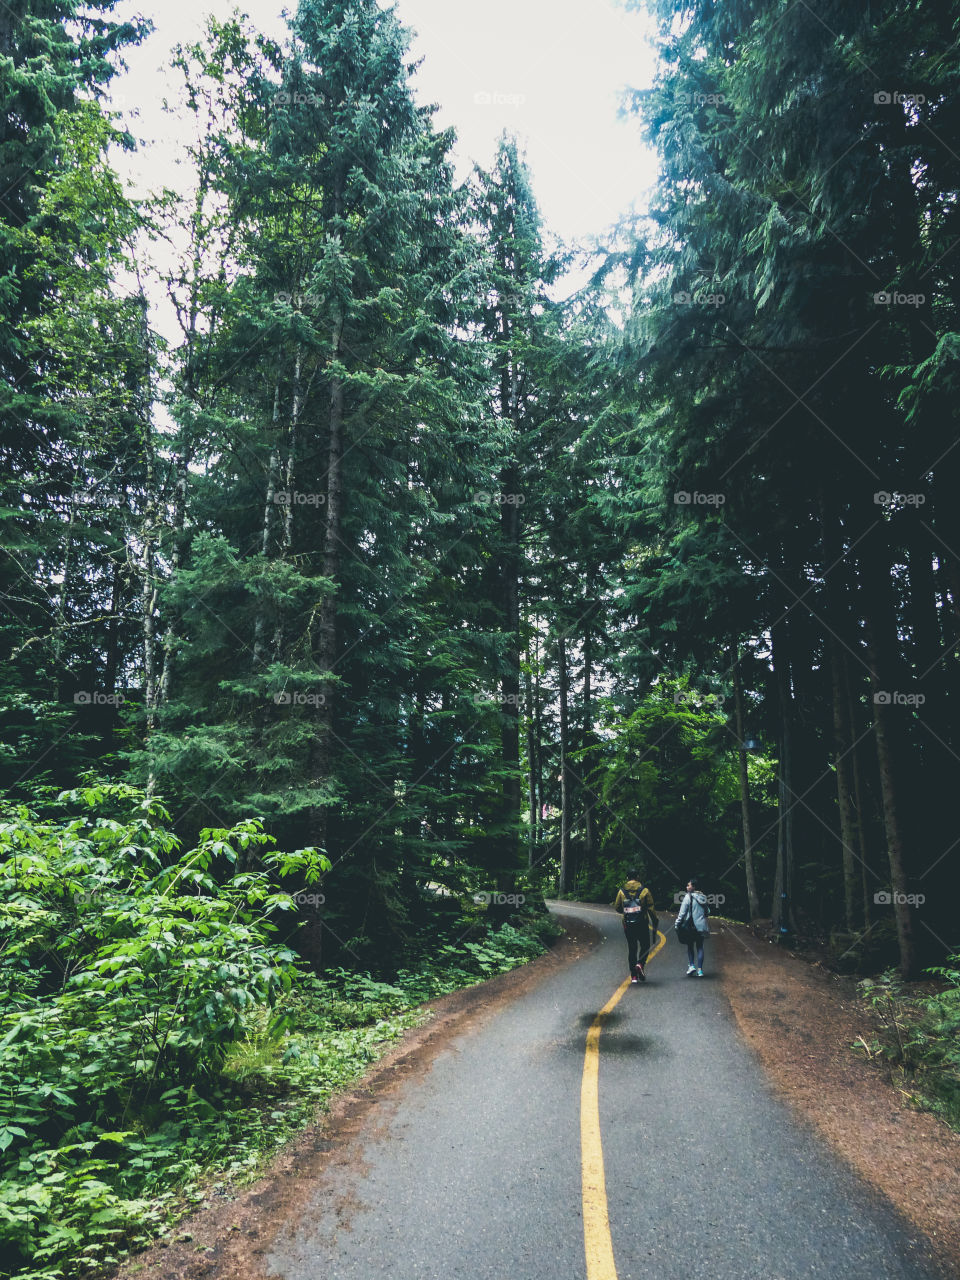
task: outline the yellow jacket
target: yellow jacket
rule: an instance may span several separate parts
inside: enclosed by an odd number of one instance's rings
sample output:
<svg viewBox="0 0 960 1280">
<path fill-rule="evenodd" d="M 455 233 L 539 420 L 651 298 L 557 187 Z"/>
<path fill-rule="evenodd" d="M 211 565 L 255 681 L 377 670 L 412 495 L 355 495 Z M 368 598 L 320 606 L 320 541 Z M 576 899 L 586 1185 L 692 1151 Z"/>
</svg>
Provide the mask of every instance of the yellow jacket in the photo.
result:
<svg viewBox="0 0 960 1280">
<path fill-rule="evenodd" d="M 641 886 L 640 882 L 636 880 L 627 880 L 624 887 L 633 895 L 638 896 L 641 906 L 646 912 L 651 928 L 655 930 L 659 923 L 652 895 L 649 888 Z M 614 905 L 617 912 L 624 915 L 624 906 L 626 899 L 624 889 L 619 889 Z M 631 912 L 625 914 L 625 920 L 632 918 L 638 918 L 642 913 L 636 913 Z"/>
</svg>

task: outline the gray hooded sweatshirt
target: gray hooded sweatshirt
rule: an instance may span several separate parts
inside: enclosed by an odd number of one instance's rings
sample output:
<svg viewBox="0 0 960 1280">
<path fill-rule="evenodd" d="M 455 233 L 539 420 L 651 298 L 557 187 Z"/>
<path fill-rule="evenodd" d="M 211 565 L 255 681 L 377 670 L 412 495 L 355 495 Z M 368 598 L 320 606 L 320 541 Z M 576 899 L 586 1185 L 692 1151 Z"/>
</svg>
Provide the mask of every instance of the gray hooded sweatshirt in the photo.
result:
<svg viewBox="0 0 960 1280">
<path fill-rule="evenodd" d="M 692 923 L 699 933 L 709 935 L 710 931 L 707 917 L 708 913 L 706 896 L 702 891 L 696 890 L 692 893 L 686 893 L 677 916 L 677 923 L 681 922 L 688 916 L 692 916 Z"/>
</svg>

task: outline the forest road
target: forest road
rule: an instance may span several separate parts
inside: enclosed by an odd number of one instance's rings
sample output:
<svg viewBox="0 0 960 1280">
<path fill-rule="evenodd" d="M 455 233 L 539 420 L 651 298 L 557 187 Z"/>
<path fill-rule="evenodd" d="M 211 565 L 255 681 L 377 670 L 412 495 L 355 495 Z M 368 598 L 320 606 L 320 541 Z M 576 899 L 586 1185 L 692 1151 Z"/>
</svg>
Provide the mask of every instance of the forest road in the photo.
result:
<svg viewBox="0 0 960 1280">
<path fill-rule="evenodd" d="M 576 963 L 564 966 L 444 1048 L 419 1078 L 412 1078 L 378 1110 L 378 1124 L 359 1136 L 348 1164 L 315 1190 L 309 1209 L 278 1232 L 267 1259 L 267 1274 L 291 1280 L 631 1280 L 746 1280 L 798 1280 L 809 1277 L 851 1280 L 918 1280 L 939 1275 L 911 1230 L 778 1101 L 750 1050 L 740 1039 L 714 967 L 723 948 L 708 941 L 704 979 L 685 977 L 686 954 L 663 919 L 665 938 L 648 966 L 648 983 L 621 990 L 627 967 L 620 918 L 611 910 L 563 903 L 561 913 L 590 920 L 604 940 Z"/>
</svg>

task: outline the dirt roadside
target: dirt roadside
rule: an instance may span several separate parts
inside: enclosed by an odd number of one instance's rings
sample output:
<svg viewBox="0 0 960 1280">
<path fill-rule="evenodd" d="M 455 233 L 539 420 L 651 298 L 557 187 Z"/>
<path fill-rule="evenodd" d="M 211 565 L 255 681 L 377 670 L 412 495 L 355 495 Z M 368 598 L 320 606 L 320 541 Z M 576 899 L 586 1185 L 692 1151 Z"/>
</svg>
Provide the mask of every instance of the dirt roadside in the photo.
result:
<svg viewBox="0 0 960 1280">
<path fill-rule="evenodd" d="M 567 932 L 544 956 L 487 982 L 429 1002 L 433 1017 L 426 1023 L 410 1030 L 364 1077 L 356 1087 L 334 1098 L 329 1109 L 303 1135 L 283 1148 L 256 1182 L 244 1188 L 212 1194 L 199 1208 L 170 1232 L 169 1236 L 130 1258 L 114 1276 L 117 1280 L 265 1280 L 264 1260 L 272 1242 L 287 1221 L 305 1211 L 320 1179 L 356 1153 L 351 1139 L 367 1126 L 376 1124 L 376 1109 L 411 1076 L 418 1076 L 451 1039 L 480 1024 L 504 1005 L 535 986 L 561 965 L 573 962 L 598 943 L 602 934 L 581 919 L 560 915 Z"/>
<path fill-rule="evenodd" d="M 925 1235 L 951 1275 L 960 1276 L 960 1136 L 935 1117 L 911 1107 L 881 1068 L 856 1055 L 850 1047 L 861 1034 L 869 1043 L 874 1033 L 870 1013 L 856 997 L 855 982 L 755 937 L 748 928 L 713 924 L 722 986 L 743 1036 L 757 1055 L 771 1081 L 803 1121 L 814 1127 L 839 1155 L 892 1204 L 897 1211 Z"/>
</svg>

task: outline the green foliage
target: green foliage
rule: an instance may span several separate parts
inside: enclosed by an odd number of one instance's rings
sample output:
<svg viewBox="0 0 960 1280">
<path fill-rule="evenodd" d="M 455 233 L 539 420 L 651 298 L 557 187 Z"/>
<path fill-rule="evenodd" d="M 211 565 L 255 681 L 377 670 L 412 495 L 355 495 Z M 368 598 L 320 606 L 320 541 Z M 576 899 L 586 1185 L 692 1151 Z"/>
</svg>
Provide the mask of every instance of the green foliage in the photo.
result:
<svg viewBox="0 0 960 1280">
<path fill-rule="evenodd" d="M 889 971 L 877 978 L 865 979 L 859 984 L 862 995 L 874 1009 L 879 1031 L 871 1043 L 860 1040 L 854 1047 L 872 1057 L 879 1057 L 896 1067 L 901 1088 L 908 1090 L 914 1103 L 935 1112 L 960 1132 L 960 954 L 949 957 L 948 965 L 932 968 L 927 972 L 944 984 L 942 990 L 928 995 L 919 995 L 909 990 L 895 972 Z"/>
<path fill-rule="evenodd" d="M 620 712 L 605 699 L 598 717 L 597 743 L 580 755 L 598 781 L 598 794 L 603 803 L 598 821 L 601 856 L 594 867 L 586 867 L 576 892 L 592 899 L 611 902 L 632 867 L 641 869 L 659 904 L 670 901 L 690 875 L 699 875 L 714 893 L 725 893 L 731 912 L 744 910 L 741 878 L 729 875 L 739 856 L 738 791 L 735 756 L 731 752 L 723 692 L 696 691 L 687 678 L 674 679 L 663 676 L 628 715 Z M 751 786 L 760 813 L 769 819 L 773 810 L 772 763 L 761 756 L 749 758 Z M 769 840 L 757 852 L 760 864 L 770 853 Z"/>
<path fill-rule="evenodd" d="M 61 797 L 58 815 L 41 817 L 23 805 L 6 806 L 0 826 L 0 975 L 6 997 L 0 1017 L 0 1233 L 12 1257 L 52 1266 L 71 1259 L 105 1266 L 116 1243 L 155 1218 L 140 1201 L 152 1182 L 176 1179 L 181 1134 L 215 1114 L 212 1099 L 228 1047 L 244 1034 L 251 1014 L 273 1005 L 296 979 L 296 955 L 278 936 L 278 919 L 293 909 L 292 898 L 278 884 L 283 875 L 315 879 L 326 862 L 312 849 L 281 855 L 255 819 L 202 832 L 197 848 L 181 854 L 162 806 L 127 785 L 89 785 Z"/>
</svg>

